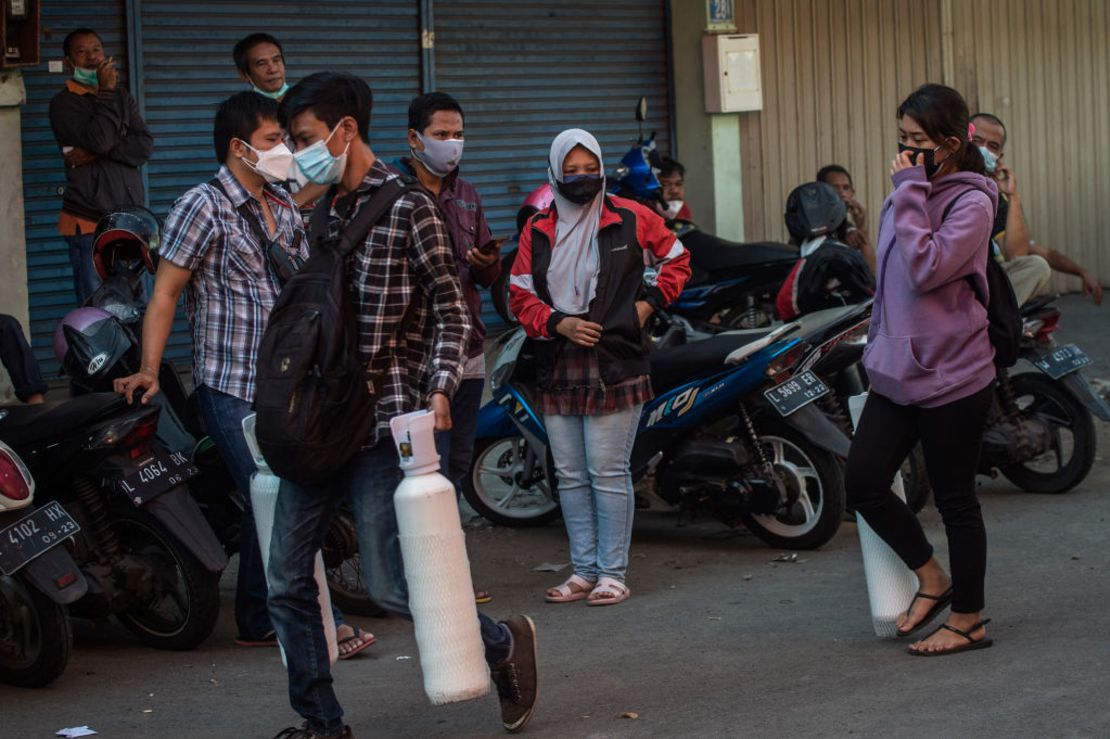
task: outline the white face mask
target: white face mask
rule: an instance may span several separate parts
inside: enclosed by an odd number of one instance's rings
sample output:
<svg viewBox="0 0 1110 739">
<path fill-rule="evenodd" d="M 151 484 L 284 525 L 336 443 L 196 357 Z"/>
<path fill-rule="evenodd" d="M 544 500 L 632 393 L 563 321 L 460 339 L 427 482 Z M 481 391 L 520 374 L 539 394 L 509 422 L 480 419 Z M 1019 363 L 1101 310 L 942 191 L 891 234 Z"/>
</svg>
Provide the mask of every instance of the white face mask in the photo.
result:
<svg viewBox="0 0 1110 739">
<path fill-rule="evenodd" d="M 258 158 L 257 162 L 253 162 L 243 157 L 239 157 L 244 164 L 261 176 L 269 183 L 280 183 L 288 180 L 293 161 L 293 155 L 284 142 L 280 143 L 268 150 L 257 150 L 244 141 L 240 140 L 246 147 L 256 154 Z"/>
<path fill-rule="evenodd" d="M 675 219 L 682 208 L 684 204 L 684 200 L 667 200 L 666 217 L 669 219 Z"/>
</svg>

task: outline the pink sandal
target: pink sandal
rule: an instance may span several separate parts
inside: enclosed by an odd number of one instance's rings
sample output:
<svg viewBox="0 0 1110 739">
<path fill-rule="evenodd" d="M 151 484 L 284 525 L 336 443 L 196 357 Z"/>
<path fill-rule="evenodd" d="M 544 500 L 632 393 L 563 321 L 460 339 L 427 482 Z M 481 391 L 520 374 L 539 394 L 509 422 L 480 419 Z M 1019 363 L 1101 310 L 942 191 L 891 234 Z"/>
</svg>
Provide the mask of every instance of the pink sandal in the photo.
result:
<svg viewBox="0 0 1110 739">
<path fill-rule="evenodd" d="M 597 584 L 588 596 L 587 606 L 605 606 L 618 604 L 630 598 L 631 591 L 625 583 L 610 577 L 601 577 Z"/>
<path fill-rule="evenodd" d="M 596 583 L 574 574 L 560 585 L 547 591 L 545 595 L 545 601 L 549 603 L 561 603 L 572 602 L 586 599 L 590 594 Z"/>
</svg>

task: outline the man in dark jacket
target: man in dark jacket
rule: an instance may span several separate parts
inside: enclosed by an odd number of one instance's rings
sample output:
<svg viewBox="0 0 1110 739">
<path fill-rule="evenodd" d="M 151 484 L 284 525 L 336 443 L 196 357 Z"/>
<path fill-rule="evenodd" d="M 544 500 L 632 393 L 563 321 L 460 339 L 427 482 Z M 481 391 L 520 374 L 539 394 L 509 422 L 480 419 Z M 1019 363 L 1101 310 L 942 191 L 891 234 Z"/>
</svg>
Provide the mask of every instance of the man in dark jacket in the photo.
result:
<svg viewBox="0 0 1110 739">
<path fill-rule="evenodd" d="M 153 140 L 131 95 L 120 84 L 114 58 L 106 57 L 99 35 L 91 29 L 81 28 L 68 34 L 64 41 L 64 58 L 74 75 L 51 101 L 49 112 L 51 127 L 65 159 L 66 187 L 58 227 L 69 246 L 77 299 L 81 304 L 100 284 L 92 263 L 92 241 L 97 220 L 115 207 L 129 205 L 143 205 L 144 191 L 139 167 L 149 159 L 153 146 Z"/>
</svg>

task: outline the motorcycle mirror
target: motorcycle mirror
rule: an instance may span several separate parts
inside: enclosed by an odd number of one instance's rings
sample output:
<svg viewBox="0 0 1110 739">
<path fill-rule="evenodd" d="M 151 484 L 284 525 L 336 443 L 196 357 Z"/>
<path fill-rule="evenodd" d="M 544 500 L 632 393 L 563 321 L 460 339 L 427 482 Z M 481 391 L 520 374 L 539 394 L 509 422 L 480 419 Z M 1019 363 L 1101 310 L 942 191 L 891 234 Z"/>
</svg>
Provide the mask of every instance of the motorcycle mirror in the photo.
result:
<svg viewBox="0 0 1110 739">
<path fill-rule="evenodd" d="M 647 97 L 640 97 L 636 107 L 636 120 L 641 123 L 647 120 L 648 104 Z"/>
</svg>

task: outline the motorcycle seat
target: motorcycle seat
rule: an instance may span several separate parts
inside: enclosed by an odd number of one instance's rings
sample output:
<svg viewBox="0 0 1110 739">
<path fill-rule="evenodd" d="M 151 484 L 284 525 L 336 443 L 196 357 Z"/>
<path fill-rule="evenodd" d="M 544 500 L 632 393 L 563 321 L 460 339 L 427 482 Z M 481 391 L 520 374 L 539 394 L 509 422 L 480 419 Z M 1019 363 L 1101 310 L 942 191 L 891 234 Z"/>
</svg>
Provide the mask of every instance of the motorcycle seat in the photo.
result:
<svg viewBox="0 0 1110 739">
<path fill-rule="evenodd" d="M 703 374 L 724 368 L 726 359 L 735 351 L 772 333 L 772 328 L 721 333 L 702 341 L 661 349 L 650 354 L 651 368 L 650 377 L 654 391 L 658 394 L 689 381 Z"/>
<path fill-rule="evenodd" d="M 682 244 L 690 251 L 691 263 L 698 271 L 710 274 L 736 270 L 764 264 L 786 262 L 792 265 L 799 257 L 799 249 L 794 246 L 773 242 L 763 242 L 743 243 L 731 242 L 701 231 L 693 231 L 681 237 Z"/>
<path fill-rule="evenodd" d="M 57 402 L 29 405 L 6 406 L 0 410 L 0 439 L 17 449 L 70 432 L 95 419 L 114 413 L 127 406 L 125 398 L 113 393 L 93 393 Z"/>
<path fill-rule="evenodd" d="M 859 314 L 860 321 L 864 319 L 869 313 L 871 304 L 869 300 L 859 304 L 854 304 L 826 309 L 805 314 L 793 320 L 799 324 L 801 335 L 810 338 L 819 338 L 812 335 L 819 334 L 855 313 Z"/>
</svg>

